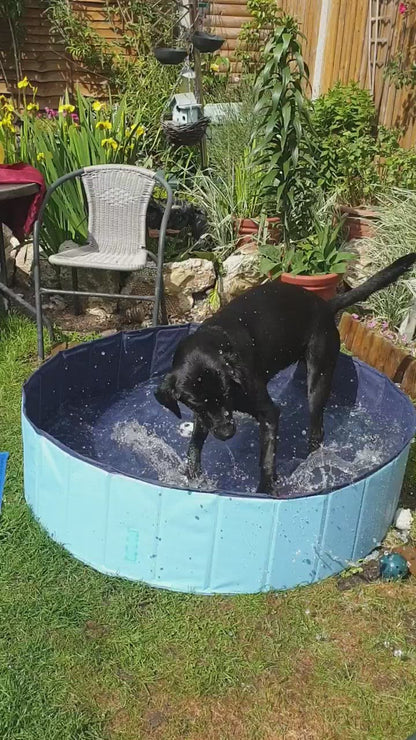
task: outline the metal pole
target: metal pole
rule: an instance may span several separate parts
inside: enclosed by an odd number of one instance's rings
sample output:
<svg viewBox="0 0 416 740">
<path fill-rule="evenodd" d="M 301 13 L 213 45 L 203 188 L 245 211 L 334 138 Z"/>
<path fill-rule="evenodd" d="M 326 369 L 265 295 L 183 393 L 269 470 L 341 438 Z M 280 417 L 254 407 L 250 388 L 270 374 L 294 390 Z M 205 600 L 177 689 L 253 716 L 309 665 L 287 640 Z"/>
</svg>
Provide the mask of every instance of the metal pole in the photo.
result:
<svg viewBox="0 0 416 740">
<path fill-rule="evenodd" d="M 204 100 L 203 93 L 202 77 L 201 66 L 201 58 L 199 50 L 193 48 L 195 79 L 195 93 L 197 101 L 201 106 L 202 115 L 203 113 Z M 201 23 L 198 13 L 198 0 L 189 0 L 189 12 L 192 31 L 197 31 L 200 29 Z M 205 169 L 208 165 L 208 159 L 206 138 L 204 134 L 200 144 L 202 169 Z"/>
</svg>

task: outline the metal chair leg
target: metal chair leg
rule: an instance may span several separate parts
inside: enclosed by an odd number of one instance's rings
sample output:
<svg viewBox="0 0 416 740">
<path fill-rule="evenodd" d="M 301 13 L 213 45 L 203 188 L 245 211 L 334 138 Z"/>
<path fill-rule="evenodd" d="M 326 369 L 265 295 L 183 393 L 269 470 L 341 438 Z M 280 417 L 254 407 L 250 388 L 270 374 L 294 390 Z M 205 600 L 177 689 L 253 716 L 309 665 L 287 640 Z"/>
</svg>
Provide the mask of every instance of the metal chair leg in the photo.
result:
<svg viewBox="0 0 416 740">
<path fill-rule="evenodd" d="M 33 268 L 35 291 L 35 304 L 36 314 L 37 336 L 37 342 L 38 356 L 41 361 L 44 361 L 43 322 L 41 295 L 39 255 L 38 249 L 35 246 L 34 253 L 34 259 Z M 35 223 L 35 228 L 38 226 Z"/>
<path fill-rule="evenodd" d="M 167 307 L 163 282 L 162 283 L 161 298 L 160 302 L 161 312 L 161 321 L 163 325 L 167 325 L 168 323 Z"/>
<path fill-rule="evenodd" d="M 78 275 L 77 268 L 71 268 L 72 280 L 72 288 L 74 291 L 78 291 Z M 75 295 L 73 297 L 73 302 L 74 314 L 77 316 L 81 314 L 81 306 L 79 296 Z"/>
</svg>

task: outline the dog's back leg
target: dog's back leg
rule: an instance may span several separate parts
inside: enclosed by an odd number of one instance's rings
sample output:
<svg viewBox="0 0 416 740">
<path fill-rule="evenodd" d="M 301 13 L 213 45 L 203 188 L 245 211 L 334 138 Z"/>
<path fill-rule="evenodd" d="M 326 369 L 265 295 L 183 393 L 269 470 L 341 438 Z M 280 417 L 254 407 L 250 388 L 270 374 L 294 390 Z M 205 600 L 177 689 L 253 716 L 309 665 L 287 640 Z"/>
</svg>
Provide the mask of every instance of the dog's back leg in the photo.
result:
<svg viewBox="0 0 416 740">
<path fill-rule="evenodd" d="M 324 438 L 323 419 L 324 409 L 331 391 L 333 375 L 340 348 L 340 343 L 338 331 L 335 326 L 325 327 L 324 331 L 312 335 L 306 354 L 308 399 L 310 418 L 309 453 L 318 449 Z"/>
</svg>

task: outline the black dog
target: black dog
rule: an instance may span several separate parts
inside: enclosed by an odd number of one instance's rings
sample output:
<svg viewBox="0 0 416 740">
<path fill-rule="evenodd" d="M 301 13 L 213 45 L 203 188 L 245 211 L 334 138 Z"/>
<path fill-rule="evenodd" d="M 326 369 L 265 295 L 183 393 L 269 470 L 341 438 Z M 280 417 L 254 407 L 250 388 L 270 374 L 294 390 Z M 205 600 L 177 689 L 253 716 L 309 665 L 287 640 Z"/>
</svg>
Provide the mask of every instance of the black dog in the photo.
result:
<svg viewBox="0 0 416 740">
<path fill-rule="evenodd" d="M 373 293 L 391 284 L 412 267 L 416 260 L 416 252 L 398 260 L 350 292 L 338 296 L 327 302 L 308 291 L 288 284 L 272 282 L 250 290 L 238 297 L 201 325 L 196 332 L 180 342 L 175 352 L 172 370 L 165 378 L 155 394 L 157 400 L 180 418 L 179 400 L 195 413 L 193 432 L 188 452 L 188 476 L 194 478 L 201 474 L 201 450 L 209 431 L 221 440 L 227 440 L 235 434 L 234 410 L 249 413 L 260 423 L 260 478 L 258 492 L 272 493 L 275 476 L 275 461 L 279 411 L 268 394 L 267 383 L 278 372 L 296 361 L 305 360 L 307 368 L 307 382 L 310 417 L 309 450 L 315 451 L 323 440 L 323 412 L 330 393 L 333 374 L 340 348 L 339 334 L 335 322 L 335 315 L 338 310 L 366 299 Z"/>
</svg>

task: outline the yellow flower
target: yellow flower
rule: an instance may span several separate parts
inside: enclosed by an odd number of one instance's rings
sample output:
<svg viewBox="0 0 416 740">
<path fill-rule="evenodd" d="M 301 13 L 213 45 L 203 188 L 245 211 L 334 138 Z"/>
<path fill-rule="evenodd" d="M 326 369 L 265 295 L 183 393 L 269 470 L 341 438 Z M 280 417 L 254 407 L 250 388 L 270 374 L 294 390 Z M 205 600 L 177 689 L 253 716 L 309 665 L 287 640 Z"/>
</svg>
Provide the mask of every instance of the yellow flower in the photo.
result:
<svg viewBox="0 0 416 740">
<path fill-rule="evenodd" d="M 101 130 L 111 130 L 112 126 L 111 122 L 109 121 L 98 121 L 96 124 L 95 128 Z"/>
<path fill-rule="evenodd" d="M 30 84 L 28 79 L 26 75 L 22 80 L 18 81 L 17 86 L 20 89 L 24 89 L 31 85 Z"/>
<path fill-rule="evenodd" d="M 210 70 L 214 72 L 219 72 L 220 68 L 219 64 L 213 63 L 210 66 Z"/>
<path fill-rule="evenodd" d="M 106 138 L 101 141 L 101 146 L 108 148 L 110 148 L 110 147 L 115 151 L 117 150 L 119 146 L 117 142 L 112 138 Z"/>
<path fill-rule="evenodd" d="M 14 133 L 15 133 L 15 128 L 12 123 L 11 121 L 11 117 L 10 113 L 6 115 L 0 121 L 0 128 L 3 129 L 7 129 Z"/>
<path fill-rule="evenodd" d="M 14 108 L 12 104 L 9 102 L 8 102 L 3 105 L 3 110 L 5 110 L 11 113 L 14 112 Z"/>
<path fill-rule="evenodd" d="M 33 103 L 29 103 L 26 107 L 26 110 L 30 112 L 35 112 L 39 111 L 39 106 L 37 103 L 31 102 Z"/>
<path fill-rule="evenodd" d="M 39 152 L 37 155 L 37 161 L 40 162 L 44 160 L 45 160 L 45 153 L 43 152 Z"/>
<path fill-rule="evenodd" d="M 75 111 L 75 106 L 70 104 L 61 104 L 60 106 L 59 104 L 58 112 L 63 113 L 71 113 Z"/>
<path fill-rule="evenodd" d="M 8 100 L 5 95 L 1 94 L 0 97 L 0 103 L 4 104 Z"/>
<path fill-rule="evenodd" d="M 143 125 L 139 125 L 134 132 L 136 137 L 140 137 L 144 135 L 145 133 L 145 129 Z"/>
<path fill-rule="evenodd" d="M 101 111 L 104 106 L 104 104 L 98 101 L 94 101 L 92 105 L 92 108 L 94 112 L 98 112 Z"/>
</svg>

